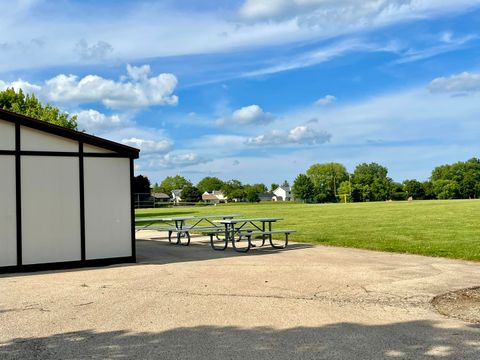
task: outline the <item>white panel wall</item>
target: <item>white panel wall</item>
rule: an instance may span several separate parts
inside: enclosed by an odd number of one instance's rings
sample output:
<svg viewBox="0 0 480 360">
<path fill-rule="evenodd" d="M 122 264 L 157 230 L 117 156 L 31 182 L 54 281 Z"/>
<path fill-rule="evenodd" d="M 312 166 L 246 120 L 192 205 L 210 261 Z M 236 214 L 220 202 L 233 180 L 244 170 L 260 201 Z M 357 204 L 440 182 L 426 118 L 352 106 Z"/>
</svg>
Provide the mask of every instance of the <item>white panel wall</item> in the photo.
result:
<svg viewBox="0 0 480 360">
<path fill-rule="evenodd" d="M 79 148 L 78 142 L 58 136 L 54 135 L 34 129 L 29 128 L 25 127 L 21 127 L 21 150 L 34 151 L 47 151 L 70 152 L 78 152 Z"/>
<path fill-rule="evenodd" d="M 16 254 L 16 196 L 15 173 L 15 156 L 6 156 L 0 155 L 0 266 L 10 266 L 17 265 Z M 0 136 L 2 130 L 0 128 Z"/>
<path fill-rule="evenodd" d="M 22 210 L 23 262 L 25 264 L 72 261 L 81 260 L 80 219 L 79 172 L 79 159 L 72 157 L 64 157 L 22 156 L 21 162 Z"/>
<path fill-rule="evenodd" d="M 15 150 L 15 125 L 9 122 L 4 121 L 0 119 L 0 150 Z"/>
<path fill-rule="evenodd" d="M 84 144 L 84 149 L 83 149 L 85 153 L 114 153 L 114 152 L 109 150 L 91 145 L 87 144 Z"/>
<path fill-rule="evenodd" d="M 93 259 L 132 256 L 131 242 L 131 224 L 130 169 L 129 159 L 115 158 L 84 158 L 85 187 L 85 216 L 86 238 L 86 259 Z"/>
</svg>

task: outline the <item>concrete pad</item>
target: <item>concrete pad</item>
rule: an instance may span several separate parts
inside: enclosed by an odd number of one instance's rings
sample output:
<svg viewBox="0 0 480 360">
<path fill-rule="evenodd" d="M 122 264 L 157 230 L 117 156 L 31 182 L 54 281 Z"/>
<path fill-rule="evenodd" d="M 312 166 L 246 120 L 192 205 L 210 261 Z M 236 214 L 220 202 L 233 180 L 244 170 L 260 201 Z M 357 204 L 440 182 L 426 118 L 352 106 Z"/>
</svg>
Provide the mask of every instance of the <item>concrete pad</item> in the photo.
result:
<svg viewBox="0 0 480 360">
<path fill-rule="evenodd" d="M 193 238 L 190 247 L 171 246 L 159 232 L 141 231 L 137 241 L 138 263 L 100 268 L 0 276 L 0 359 L 165 359 L 251 359 L 376 359 L 380 358 L 405 359 L 480 359 L 480 329 L 472 325 L 441 316 L 432 309 L 429 302 L 433 296 L 450 290 L 480 285 L 480 263 L 343 248 L 293 244 L 286 250 L 255 249 L 246 254 L 213 251 L 205 238 Z"/>
</svg>

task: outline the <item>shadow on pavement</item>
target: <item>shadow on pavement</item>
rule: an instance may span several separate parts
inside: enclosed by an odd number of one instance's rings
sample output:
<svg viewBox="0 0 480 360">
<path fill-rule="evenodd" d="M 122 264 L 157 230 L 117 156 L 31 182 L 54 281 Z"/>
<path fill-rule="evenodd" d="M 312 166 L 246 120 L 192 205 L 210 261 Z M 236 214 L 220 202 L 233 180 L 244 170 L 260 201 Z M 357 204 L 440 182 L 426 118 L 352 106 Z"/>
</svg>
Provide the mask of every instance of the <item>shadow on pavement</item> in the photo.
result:
<svg viewBox="0 0 480 360">
<path fill-rule="evenodd" d="M 247 253 L 240 253 L 233 250 L 230 245 L 225 251 L 216 251 L 211 248 L 208 240 L 198 240 L 192 237 L 193 240 L 189 246 L 175 245 L 168 244 L 168 239 L 161 237 L 150 240 L 137 240 L 137 263 L 144 264 L 162 264 L 183 262 L 207 260 L 232 257 L 259 256 L 310 248 L 314 246 L 310 244 L 298 243 L 292 243 L 285 249 L 272 249 L 269 245 L 259 248 L 255 248 Z"/>
<path fill-rule="evenodd" d="M 202 326 L 187 328 L 178 328 L 162 332 L 134 333 L 123 331 L 102 332 L 82 331 L 59 334 L 46 337 L 16 339 L 0 345 L 0 356 L 1 360 L 23 359 L 215 359 L 385 359 L 480 359 L 480 331 L 469 327 L 450 329 L 436 326 L 436 323 L 428 321 L 414 321 L 370 326 L 353 323 L 341 323 L 312 328 L 308 327 L 300 327 L 280 330 L 267 327 L 251 328 Z"/>
</svg>

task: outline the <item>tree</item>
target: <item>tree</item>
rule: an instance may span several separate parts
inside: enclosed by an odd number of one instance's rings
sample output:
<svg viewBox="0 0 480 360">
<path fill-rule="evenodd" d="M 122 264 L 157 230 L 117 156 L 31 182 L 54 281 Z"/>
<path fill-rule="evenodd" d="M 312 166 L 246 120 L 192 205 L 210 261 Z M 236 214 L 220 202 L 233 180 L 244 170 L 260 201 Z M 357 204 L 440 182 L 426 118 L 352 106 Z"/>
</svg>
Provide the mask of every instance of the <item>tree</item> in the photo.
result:
<svg viewBox="0 0 480 360">
<path fill-rule="evenodd" d="M 202 196 L 202 195 L 198 188 L 197 188 L 190 184 L 188 184 L 183 187 L 182 192 L 181 198 L 183 202 L 197 202 L 201 200 Z"/>
<path fill-rule="evenodd" d="M 337 187 L 342 182 L 348 180 L 348 173 L 346 169 L 342 164 L 336 163 L 325 163 L 321 164 L 314 164 L 307 170 L 307 174 L 313 183 L 315 188 L 315 193 L 314 197 L 316 202 L 333 202 L 337 201 Z"/>
<path fill-rule="evenodd" d="M 244 190 L 248 193 L 251 190 L 255 192 L 256 193 L 264 193 L 268 192 L 267 186 L 261 183 L 256 183 L 258 184 L 247 184 L 243 186 Z"/>
<path fill-rule="evenodd" d="M 178 189 L 183 189 L 185 186 L 190 185 L 191 187 L 192 183 L 191 182 L 182 176 L 178 175 L 174 176 L 167 176 L 161 183 L 159 187 L 159 190 L 167 194 L 171 194 L 172 191 Z"/>
<path fill-rule="evenodd" d="M 43 105 L 40 102 L 34 95 L 29 94 L 25 95 L 21 89 L 16 92 L 13 88 L 9 88 L 3 91 L 0 91 L 0 108 L 23 115 L 27 116 L 53 124 L 77 131 L 77 115 L 71 117 L 68 113 L 61 112 L 61 110 L 49 104 Z"/>
<path fill-rule="evenodd" d="M 480 184 L 480 160 L 476 158 L 472 158 L 465 162 L 459 162 L 452 164 L 441 165 L 432 170 L 431 179 L 434 183 L 439 180 L 450 180 L 456 182 L 459 186 L 459 192 L 458 197 L 467 199 L 468 198 L 474 198 L 478 197 L 477 184 Z"/>
<path fill-rule="evenodd" d="M 460 198 L 461 194 L 461 190 L 459 185 L 456 181 L 450 180 L 437 180 L 433 182 L 434 190 L 438 199 L 455 199 Z"/>
<path fill-rule="evenodd" d="M 299 174 L 296 178 L 293 185 L 292 191 L 295 197 L 301 199 L 305 202 L 312 202 L 314 195 L 314 185 L 310 177 L 304 174 Z"/>
<path fill-rule="evenodd" d="M 270 191 L 272 192 L 278 188 L 279 186 L 280 185 L 276 183 L 272 183 L 270 187 Z"/>
<path fill-rule="evenodd" d="M 405 200 L 406 198 L 406 193 L 402 184 L 401 183 L 393 182 L 390 185 L 390 199 L 393 200 Z"/>
<path fill-rule="evenodd" d="M 149 194 L 150 194 L 150 182 L 147 176 L 139 175 L 134 178 L 133 185 L 134 193 Z"/>
<path fill-rule="evenodd" d="M 414 179 L 412 180 L 405 180 L 403 183 L 403 187 L 407 198 L 410 197 L 417 200 L 421 200 L 425 199 L 425 189 L 424 184 Z"/>
<path fill-rule="evenodd" d="M 239 180 L 234 179 L 227 181 L 226 181 L 221 189 L 228 198 L 230 200 L 236 199 L 241 200 L 245 199 L 246 195 L 242 184 Z"/>
<path fill-rule="evenodd" d="M 257 192 L 256 192 L 254 188 L 251 188 L 246 191 L 246 195 L 247 201 L 252 203 L 259 202 L 260 200 L 260 199 Z"/>
<path fill-rule="evenodd" d="M 201 193 L 207 192 L 211 192 L 215 190 L 219 190 L 223 187 L 224 183 L 223 181 L 216 177 L 206 177 L 204 178 L 198 182 L 196 186 Z"/>
<path fill-rule="evenodd" d="M 387 177 L 388 172 L 387 168 L 375 163 L 362 163 L 357 166 L 352 176 L 353 188 L 355 193 L 354 197 L 355 201 L 383 201 L 389 199 L 391 196 L 391 186 L 392 180 Z"/>
</svg>

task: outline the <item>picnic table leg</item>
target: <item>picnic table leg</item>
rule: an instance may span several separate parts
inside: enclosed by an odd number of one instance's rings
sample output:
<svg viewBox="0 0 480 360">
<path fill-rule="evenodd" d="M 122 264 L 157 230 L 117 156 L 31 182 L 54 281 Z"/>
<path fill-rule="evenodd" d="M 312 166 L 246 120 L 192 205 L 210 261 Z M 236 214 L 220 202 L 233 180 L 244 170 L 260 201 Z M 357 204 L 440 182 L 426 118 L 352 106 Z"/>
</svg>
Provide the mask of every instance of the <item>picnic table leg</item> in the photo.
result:
<svg viewBox="0 0 480 360">
<path fill-rule="evenodd" d="M 224 240 L 223 238 L 224 243 L 223 247 L 217 247 L 214 242 L 214 237 L 215 235 L 216 239 L 222 241 L 218 235 L 219 234 L 210 234 L 210 243 L 212 248 L 217 251 L 222 251 L 226 249 L 228 245 L 229 239 L 229 231 L 228 226 L 229 225 L 225 224 L 225 233 Z"/>
<path fill-rule="evenodd" d="M 168 239 L 170 244 L 174 245 L 178 245 L 179 241 L 178 237 L 176 242 L 172 241 L 172 235 L 173 231 L 170 230 L 169 232 Z"/>
<path fill-rule="evenodd" d="M 288 245 L 289 232 L 288 234 L 286 231 L 285 236 L 285 241 L 283 245 L 279 246 L 274 244 L 272 238 L 270 234 L 270 239 L 269 239 L 271 247 L 277 249 L 285 249 Z"/>
<path fill-rule="evenodd" d="M 180 244 L 184 246 L 188 246 L 190 243 L 190 235 L 188 231 L 180 231 L 178 232 L 177 233 L 177 244 Z M 186 237 L 187 239 L 187 240 L 184 244 L 181 240 L 182 237 Z"/>
<path fill-rule="evenodd" d="M 239 238 L 238 241 L 235 241 L 233 236 L 232 238 L 232 245 L 235 251 L 245 253 L 249 251 L 251 247 L 251 235 L 249 235 L 248 232 L 245 236 L 247 239 L 247 247 L 245 248 L 237 248 L 237 247 L 236 243 L 241 241 L 243 235 L 239 234 Z"/>
</svg>

